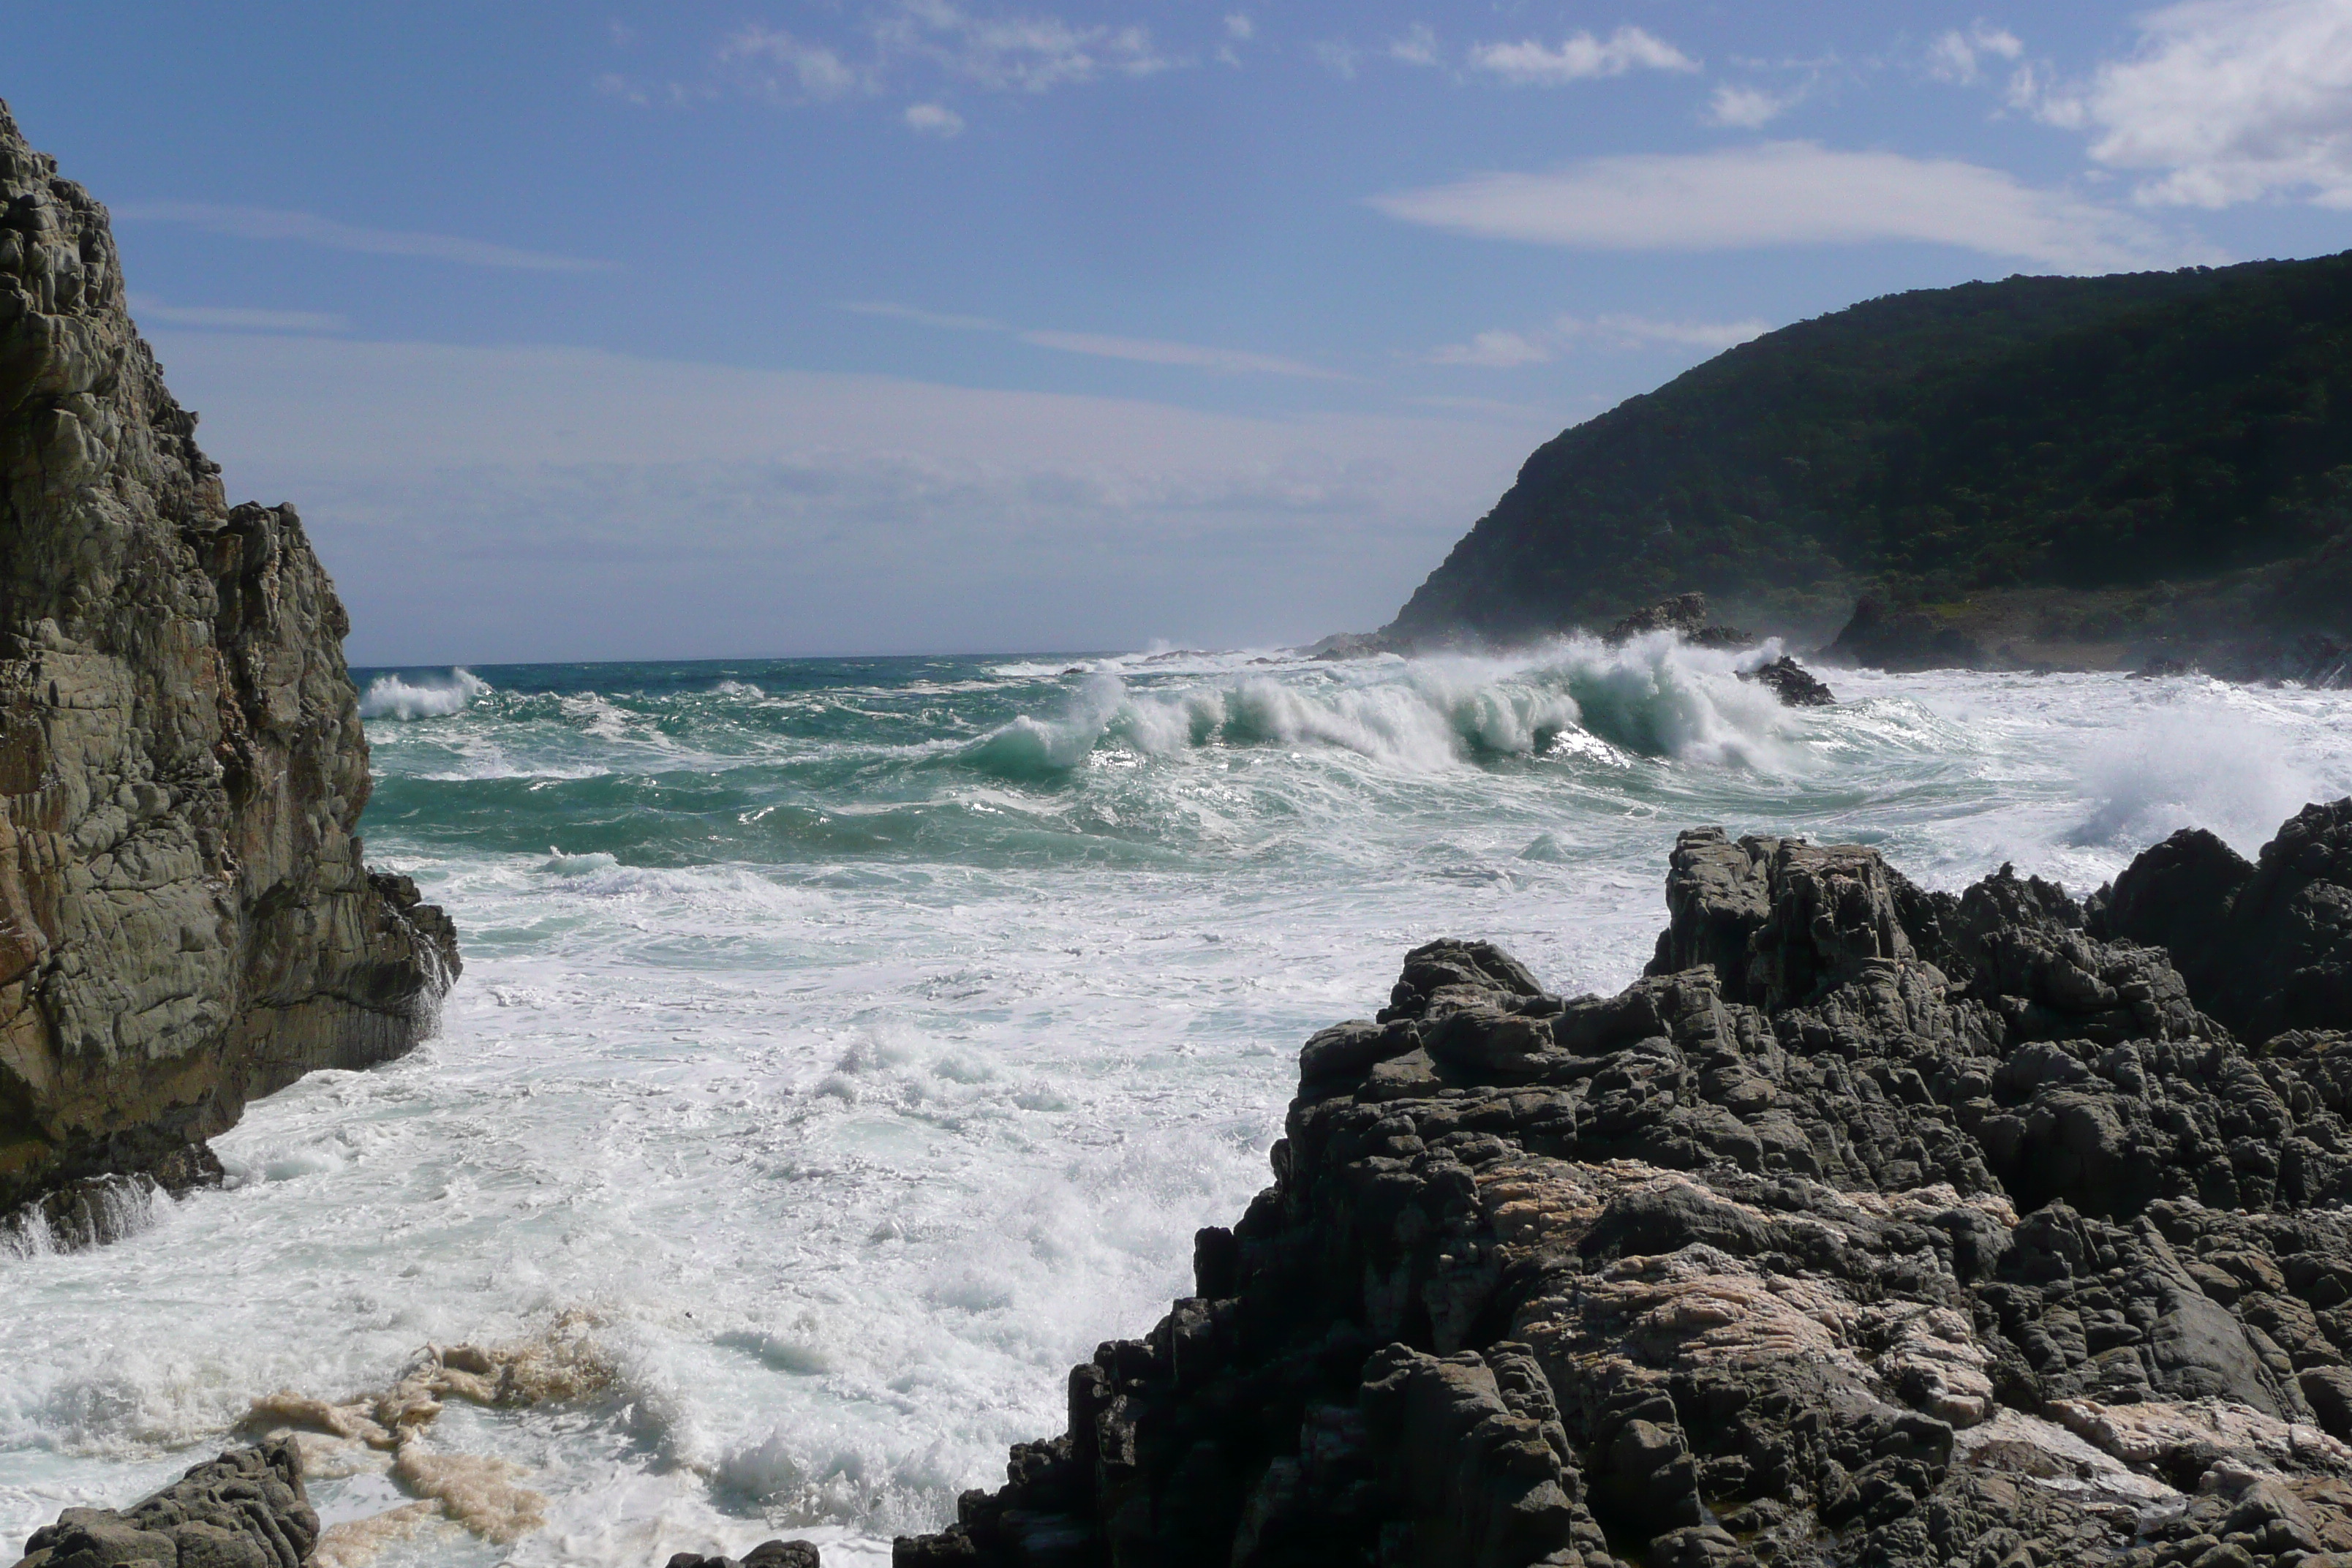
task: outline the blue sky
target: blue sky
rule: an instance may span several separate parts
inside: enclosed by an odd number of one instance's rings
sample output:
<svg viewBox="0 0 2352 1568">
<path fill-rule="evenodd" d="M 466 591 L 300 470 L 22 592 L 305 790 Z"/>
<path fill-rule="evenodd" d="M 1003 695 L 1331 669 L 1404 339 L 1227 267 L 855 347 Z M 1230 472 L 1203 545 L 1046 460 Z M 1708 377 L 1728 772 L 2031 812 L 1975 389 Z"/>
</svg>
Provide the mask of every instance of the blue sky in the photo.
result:
<svg viewBox="0 0 2352 1568">
<path fill-rule="evenodd" d="M 297 502 L 354 614 L 353 658 L 383 662 L 1269 644 L 1381 624 L 1547 437 L 1754 333 L 1883 293 L 2023 272 L 2092 272 L 2332 252 L 2352 241 L 2352 0 L 2208 0 L 2171 7 L 1628 4 L 1162 5 L 840 0 L 770 5 L 17 6 L 0 85 L 27 135 L 113 208 L 138 316 L 237 497 Z"/>
</svg>

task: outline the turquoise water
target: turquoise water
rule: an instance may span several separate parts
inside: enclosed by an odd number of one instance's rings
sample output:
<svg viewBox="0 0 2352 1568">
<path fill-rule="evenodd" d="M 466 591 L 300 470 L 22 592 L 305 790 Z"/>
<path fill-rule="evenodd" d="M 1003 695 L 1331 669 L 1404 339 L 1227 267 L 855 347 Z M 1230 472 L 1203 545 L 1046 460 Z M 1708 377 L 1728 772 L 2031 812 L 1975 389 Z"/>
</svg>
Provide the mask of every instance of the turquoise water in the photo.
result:
<svg viewBox="0 0 2352 1568">
<path fill-rule="evenodd" d="M 440 1450 L 504 1459 L 545 1501 L 546 1526 L 503 1546 L 437 1521 L 372 1550 L 383 1563 L 583 1561 L 632 1567 L 791 1531 L 825 1542 L 827 1563 L 885 1563 L 889 1534 L 950 1518 L 957 1489 L 1000 1479 L 1005 1444 L 1058 1428 L 1064 1371 L 1102 1338 L 1141 1331 L 1185 1286 L 1193 1228 L 1232 1220 L 1262 1183 L 1307 1033 L 1379 1005 L 1408 945 L 1449 932 L 1499 940 L 1560 990 L 1613 989 L 1636 974 L 1662 918 L 1663 855 L 1679 828 L 1699 822 L 1874 842 L 1924 882 L 1956 887 L 2006 860 L 2084 888 L 2173 826 L 2201 821 L 2250 849 L 2302 801 L 2352 791 L 2352 697 L 2179 680 L 1829 672 L 1842 706 L 1791 712 L 1737 677 L 1738 659 L 1654 638 L 1618 651 L 1569 643 L 1525 658 L 1319 664 L 1261 653 L 362 670 L 377 784 L 363 826 L 372 859 L 409 872 L 457 919 L 468 966 L 433 1042 L 372 1073 L 318 1075 L 259 1105 L 219 1145 L 231 1186 L 157 1208 L 148 1229 L 103 1253 L 0 1258 L 0 1534 L 22 1534 L 72 1501 L 123 1501 L 225 1441 L 256 1399 L 281 1389 L 340 1400 L 387 1385 L 425 1342 L 515 1342 L 582 1322 L 614 1376 L 589 1397 L 520 1411 L 450 1410 L 432 1434 Z M 407 1500 L 364 1453 L 312 1483 L 330 1521 L 363 1521 Z"/>
</svg>

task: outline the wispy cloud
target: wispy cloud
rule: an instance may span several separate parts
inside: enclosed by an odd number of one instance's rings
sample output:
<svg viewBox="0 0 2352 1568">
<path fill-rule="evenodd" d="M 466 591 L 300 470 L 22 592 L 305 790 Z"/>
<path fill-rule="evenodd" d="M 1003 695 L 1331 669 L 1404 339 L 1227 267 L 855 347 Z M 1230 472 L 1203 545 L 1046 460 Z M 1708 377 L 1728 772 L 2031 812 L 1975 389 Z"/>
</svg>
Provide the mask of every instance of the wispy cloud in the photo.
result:
<svg viewBox="0 0 2352 1568">
<path fill-rule="evenodd" d="M 1926 62 L 1928 74 L 1937 79 L 1969 86 L 1981 79 L 1986 57 L 2014 63 L 2023 52 L 2022 42 L 2014 33 L 1979 19 L 1968 29 L 1949 29 L 1935 37 L 1927 47 Z"/>
<path fill-rule="evenodd" d="M 1391 41 L 1386 51 L 1390 58 L 1401 63 L 1416 67 L 1432 68 L 1441 65 L 1438 39 L 1433 28 L 1425 23 L 1414 23 L 1403 34 Z"/>
<path fill-rule="evenodd" d="M 2004 172 L 1951 160 L 1921 160 L 1890 153 L 1840 153 L 1810 142 L 1788 142 L 1693 154 L 1645 154 L 1587 160 L 1547 174 L 1485 174 L 1442 185 L 1372 197 L 1370 205 L 1398 219 L 1473 236 L 1598 250 L 1713 250 L 1779 246 L 1902 241 L 1941 244 L 2078 272 L 2215 258 L 2209 248 L 2171 237 L 2137 217 L 2057 191 L 2030 187 Z"/>
<path fill-rule="evenodd" d="M 1663 344 L 1719 352 L 1759 337 L 1771 330 L 1769 322 L 1753 318 L 1724 322 L 1684 319 L 1667 320 L 1621 313 L 1609 313 L 1588 319 L 1562 316 L 1554 326 L 1566 338 L 1585 338 L 1608 347 L 1633 349 Z"/>
<path fill-rule="evenodd" d="M 1431 363 L 1493 369 L 1507 369 L 1551 361 L 1555 353 L 1550 345 L 1521 332 L 1496 330 L 1478 333 L 1465 342 L 1441 346 L 1427 356 Z"/>
<path fill-rule="evenodd" d="M 1699 64 L 1674 46 L 1636 26 L 1624 26 L 1602 40 L 1588 31 L 1576 33 L 1553 48 L 1536 39 L 1474 46 L 1469 54 L 1470 64 L 1516 85 L 1555 86 L 1600 78 L 1621 76 L 1638 68 L 1688 72 L 1699 69 Z"/>
<path fill-rule="evenodd" d="M 1347 379 L 1337 373 L 1295 360 L 1245 352 L 1169 342 L 1056 331 L 1028 331 L 1018 334 L 1023 342 L 1048 349 L 1147 363 L 1192 367 L 1230 374 L 1257 374 L 1326 380 Z"/>
<path fill-rule="evenodd" d="M 951 110 L 937 103 L 917 103 L 908 106 L 904 112 L 904 121 L 909 128 L 919 132 L 950 138 L 960 135 L 966 127 L 961 116 Z"/>
<path fill-rule="evenodd" d="M 870 68 L 853 67 L 833 47 L 800 37 L 788 31 L 752 23 L 731 34 L 717 51 L 718 68 L 759 94 L 782 101 L 827 101 L 877 89 Z"/>
<path fill-rule="evenodd" d="M 842 303 L 841 310 L 946 330 L 1010 333 L 1022 342 L 1044 349 L 1145 363 L 1194 368 L 1226 374 L 1269 374 L 1322 380 L 1349 380 L 1342 374 L 1297 360 L 1234 349 L 1077 331 L 1020 329 L 985 317 L 935 312 L 887 301 L 857 301 Z"/>
<path fill-rule="evenodd" d="M 173 306 L 154 296 L 134 292 L 129 295 L 129 306 L 138 319 L 149 322 L 202 330 L 333 334 L 349 330 L 349 320 L 340 313 L 254 308 Z"/>
<path fill-rule="evenodd" d="M 887 301 L 850 301 L 840 304 L 837 308 L 855 313 L 908 321 L 917 324 L 946 330 L 986 331 L 1002 331 L 1010 330 L 1004 323 L 981 316 L 936 312 Z"/>
<path fill-rule="evenodd" d="M 1591 318 L 1562 314 L 1542 328 L 1483 331 L 1463 343 L 1442 346 L 1425 356 L 1430 363 L 1504 371 L 1545 363 L 1582 346 L 1627 351 L 1669 347 L 1719 352 L 1769 331 L 1769 322 L 1754 319 L 1727 322 L 1660 319 L 1612 312 Z"/>
<path fill-rule="evenodd" d="M 1105 76 L 1152 76 L 1179 63 L 1157 50 L 1149 30 L 1141 26 L 1076 25 L 1055 16 L 976 16 L 949 0 L 903 0 L 897 13 L 877 26 L 877 37 L 884 55 L 929 58 L 947 71 L 987 89 L 1038 93 L 1064 84 L 1087 82 Z"/>
<path fill-rule="evenodd" d="M 614 263 L 533 251 L 459 237 L 353 226 L 310 214 L 251 206 L 171 201 L 125 204 L 111 209 L 117 221 L 183 224 L 223 236 L 256 241 L 291 242 L 358 253 L 416 258 L 491 268 L 559 272 L 609 270 Z"/>
<path fill-rule="evenodd" d="M 1344 79 L 1351 80 L 1356 77 L 1359 52 L 1354 46 L 1340 40 L 1325 40 L 1311 44 L 1309 50 L 1311 56 L 1327 69 Z"/>
</svg>

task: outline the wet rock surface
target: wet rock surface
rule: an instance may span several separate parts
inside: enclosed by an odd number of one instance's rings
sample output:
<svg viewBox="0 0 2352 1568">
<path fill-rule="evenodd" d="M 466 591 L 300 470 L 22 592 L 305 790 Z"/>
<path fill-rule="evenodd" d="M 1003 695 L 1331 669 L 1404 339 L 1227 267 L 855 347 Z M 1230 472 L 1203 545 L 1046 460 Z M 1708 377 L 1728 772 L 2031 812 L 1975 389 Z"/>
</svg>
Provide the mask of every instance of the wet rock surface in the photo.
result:
<svg viewBox="0 0 2352 1568">
<path fill-rule="evenodd" d="M 1195 1289 L 1143 1339 L 1108 1342 L 1070 1375 L 1067 1429 L 1013 1450 L 1003 1489 L 965 1493 L 951 1528 L 896 1544 L 898 1564 L 1521 1565 L 1962 1564 L 2327 1564 L 2352 1549 L 2352 1018 L 2339 991 L 2346 804 L 2306 810 L 2251 865 L 2178 839 L 2149 853 L 2090 903 L 2007 868 L 1958 895 L 1919 889 L 1869 849 L 1695 830 L 1680 836 L 1667 874 L 1669 923 L 1647 974 L 1616 997 L 1561 997 L 1491 944 L 1446 941 L 1415 949 L 1382 1009 L 1310 1038 L 1269 1186 L 1236 1225 L 1196 1238 Z M 2293 993 L 2294 1025 L 2247 1044 L 2212 1009 L 2283 1018 L 2269 985 Z M 2196 917 L 2154 887 L 2225 889 Z"/>
<path fill-rule="evenodd" d="M 179 1481 L 126 1510 L 72 1509 L 29 1538 L 19 1568 L 126 1568 L 131 1564 L 152 1564 L 159 1568 L 303 1568 L 320 1538 L 320 1521 L 307 1500 L 299 1452 L 289 1443 L 273 1443 L 232 1451 L 192 1468 Z"/>
<path fill-rule="evenodd" d="M 1836 700 L 1831 688 L 1786 654 L 1754 669 L 1740 672 L 1740 679 L 1756 682 L 1772 690 L 1786 707 L 1832 706 Z"/>
<path fill-rule="evenodd" d="M 347 616 L 292 508 L 230 505 L 131 317 L 105 209 L 25 142 L 0 105 L 0 1207 L 22 1245 L 106 1238 L 110 1176 L 176 1191 L 211 1173 L 202 1141 L 235 1122 L 245 1102 L 319 1067 L 360 1068 L 404 1053 L 426 1031 L 458 962 L 453 931 L 405 879 L 369 872 L 354 829 L 370 793 L 367 751 L 341 647 Z"/>
</svg>

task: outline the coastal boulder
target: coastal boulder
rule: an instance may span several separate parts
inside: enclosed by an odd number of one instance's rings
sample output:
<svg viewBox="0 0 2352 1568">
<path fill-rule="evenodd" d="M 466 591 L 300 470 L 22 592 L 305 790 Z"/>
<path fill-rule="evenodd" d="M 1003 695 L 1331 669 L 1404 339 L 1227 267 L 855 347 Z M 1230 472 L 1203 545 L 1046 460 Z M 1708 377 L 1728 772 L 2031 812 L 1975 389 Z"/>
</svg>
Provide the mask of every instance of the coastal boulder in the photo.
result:
<svg viewBox="0 0 2352 1568">
<path fill-rule="evenodd" d="M 230 1451 L 189 1469 L 180 1480 L 126 1510 L 71 1509 L 30 1536 L 18 1568 L 122 1568 L 143 1563 L 161 1568 L 303 1568 L 320 1535 L 320 1520 L 308 1501 L 299 1448 L 288 1440 Z"/>
</svg>

